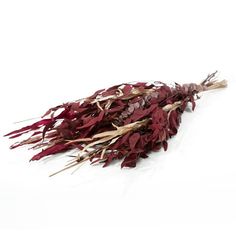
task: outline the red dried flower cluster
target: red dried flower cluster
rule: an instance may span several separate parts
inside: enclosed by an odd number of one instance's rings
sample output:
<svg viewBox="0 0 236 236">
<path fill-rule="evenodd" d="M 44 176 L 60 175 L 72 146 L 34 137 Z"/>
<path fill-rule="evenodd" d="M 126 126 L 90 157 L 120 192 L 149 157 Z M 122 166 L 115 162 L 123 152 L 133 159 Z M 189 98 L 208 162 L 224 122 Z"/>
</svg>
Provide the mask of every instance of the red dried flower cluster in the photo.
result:
<svg viewBox="0 0 236 236">
<path fill-rule="evenodd" d="M 89 159 L 92 163 L 103 162 L 105 167 L 115 159 L 122 159 L 121 167 L 135 167 L 139 158 L 146 158 L 148 153 L 152 151 L 159 151 L 162 147 L 167 151 L 167 140 L 171 137 L 176 134 L 181 120 L 181 116 L 190 101 L 193 110 L 195 107 L 195 101 L 198 93 L 207 90 L 224 87 L 226 86 L 226 81 L 215 81 L 216 72 L 207 77 L 201 84 L 190 84 L 180 85 L 176 83 L 172 88 L 161 82 L 147 83 L 121 84 L 110 88 L 97 91 L 92 96 L 73 102 L 71 102 L 49 109 L 40 121 L 7 134 L 11 138 L 15 138 L 32 131 L 31 136 L 25 140 L 12 145 L 11 148 L 15 148 L 23 145 L 30 144 L 34 149 L 43 148 L 43 150 L 31 158 L 31 160 L 38 160 L 46 156 L 74 149 L 78 149 L 78 154 L 75 158 L 66 168 L 70 168 L 83 162 Z"/>
</svg>

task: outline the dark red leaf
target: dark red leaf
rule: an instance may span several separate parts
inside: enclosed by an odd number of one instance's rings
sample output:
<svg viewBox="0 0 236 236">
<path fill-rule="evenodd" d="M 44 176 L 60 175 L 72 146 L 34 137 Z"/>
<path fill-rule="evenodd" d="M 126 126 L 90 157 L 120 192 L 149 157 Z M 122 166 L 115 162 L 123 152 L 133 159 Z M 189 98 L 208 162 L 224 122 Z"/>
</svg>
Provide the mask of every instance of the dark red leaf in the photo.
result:
<svg viewBox="0 0 236 236">
<path fill-rule="evenodd" d="M 130 95 L 131 89 L 132 91 L 132 86 L 128 84 L 124 86 L 123 91 L 124 95 L 126 96 Z"/>
<path fill-rule="evenodd" d="M 34 130 L 35 130 L 40 127 L 44 125 L 46 125 L 51 122 L 51 119 L 46 119 L 39 121 L 33 124 L 22 128 L 11 132 L 3 136 L 9 136 L 15 134 L 21 133 L 25 131 Z"/>
<path fill-rule="evenodd" d="M 168 145 L 167 141 L 163 141 L 162 144 L 162 145 L 164 149 L 164 151 L 166 151 L 168 147 Z"/>
<path fill-rule="evenodd" d="M 134 153 L 133 153 L 129 155 L 125 157 L 125 158 L 121 164 L 121 168 L 126 167 L 134 167 L 136 166 L 137 158 L 138 155 Z"/>
<path fill-rule="evenodd" d="M 146 116 L 148 116 L 155 108 L 156 110 L 156 105 L 151 105 L 150 107 L 144 110 L 142 109 L 136 109 L 133 113 L 130 118 L 131 118 L 132 121 L 137 121 L 145 117 Z"/>
<path fill-rule="evenodd" d="M 192 95 L 190 98 L 190 101 L 192 105 L 192 108 L 193 112 L 196 106 L 196 102 L 195 104 L 194 97 Z"/>
<path fill-rule="evenodd" d="M 133 152 L 135 149 L 135 147 L 140 138 L 140 134 L 139 133 L 136 133 L 132 134 L 129 138 L 129 142 L 130 148 Z"/>
<path fill-rule="evenodd" d="M 127 141 L 130 135 L 130 133 L 128 133 L 126 134 L 117 140 L 116 142 L 112 147 L 111 145 L 112 150 L 115 150 L 122 145 Z"/>
<path fill-rule="evenodd" d="M 68 150 L 70 148 L 64 144 L 57 144 L 44 150 L 32 157 L 31 161 L 38 160 L 39 160 L 44 157 L 50 155 L 61 152 L 62 151 Z"/>
<path fill-rule="evenodd" d="M 77 130 L 78 130 L 90 127 L 90 126 L 94 125 L 98 122 L 99 122 L 103 119 L 104 113 L 105 115 L 104 111 L 101 111 L 97 117 L 92 118 L 89 122 L 84 125 L 77 128 Z"/>
<path fill-rule="evenodd" d="M 46 133 L 49 129 L 53 128 L 53 127 L 56 122 L 57 121 L 51 121 L 50 123 L 46 124 L 43 130 L 42 135 L 42 139 L 44 139 Z"/>
</svg>

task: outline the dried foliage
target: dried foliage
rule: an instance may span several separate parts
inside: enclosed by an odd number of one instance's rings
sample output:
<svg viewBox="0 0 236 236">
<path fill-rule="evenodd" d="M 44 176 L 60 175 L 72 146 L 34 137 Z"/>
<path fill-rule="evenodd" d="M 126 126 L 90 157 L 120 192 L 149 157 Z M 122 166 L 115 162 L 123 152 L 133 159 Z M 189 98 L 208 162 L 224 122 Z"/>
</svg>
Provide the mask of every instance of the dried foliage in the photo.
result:
<svg viewBox="0 0 236 236">
<path fill-rule="evenodd" d="M 23 141 L 13 144 L 10 148 L 14 148 L 24 145 L 31 145 L 33 149 L 42 149 L 39 153 L 33 156 L 31 160 L 38 160 L 46 156 L 74 149 L 78 149 L 78 155 L 62 170 L 70 168 L 88 160 L 92 163 L 103 163 L 104 167 L 108 165 L 115 159 L 122 159 L 121 167 L 135 167 L 139 158 L 147 158 L 150 151 L 159 151 L 162 147 L 167 150 L 167 140 L 177 133 L 181 120 L 181 116 L 185 110 L 188 103 L 192 104 L 192 111 L 195 107 L 195 101 L 198 97 L 199 92 L 225 87 L 226 81 L 216 81 L 216 73 L 210 74 L 201 84 L 187 84 L 181 85 L 176 83 L 173 87 L 161 82 L 145 83 L 121 84 L 110 88 L 97 91 L 92 96 L 72 102 L 63 104 L 50 109 L 44 114 L 41 120 L 33 124 L 14 131 L 7 134 L 10 138 L 15 138 L 30 132 L 31 136 Z"/>
</svg>

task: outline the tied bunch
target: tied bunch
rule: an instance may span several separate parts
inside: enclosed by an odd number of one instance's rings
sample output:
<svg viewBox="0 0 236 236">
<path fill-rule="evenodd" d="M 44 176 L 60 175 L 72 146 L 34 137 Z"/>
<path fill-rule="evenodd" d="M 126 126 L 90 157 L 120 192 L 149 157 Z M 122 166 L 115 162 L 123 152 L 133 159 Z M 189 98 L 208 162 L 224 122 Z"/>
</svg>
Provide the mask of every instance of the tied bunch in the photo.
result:
<svg viewBox="0 0 236 236">
<path fill-rule="evenodd" d="M 225 80 L 221 81 L 216 81 L 216 72 L 209 75 L 204 81 L 199 84 L 194 83 L 181 85 L 176 83 L 173 87 L 161 82 L 149 83 L 128 83 L 122 84 L 106 89 L 99 90 L 89 97 L 57 106 L 50 109 L 43 115 L 41 120 L 33 124 L 14 131 L 7 134 L 10 138 L 15 138 L 30 132 L 30 137 L 11 146 L 13 148 L 25 145 L 31 145 L 31 149 L 42 149 L 39 153 L 33 156 L 31 160 L 38 160 L 46 156 L 71 150 L 77 150 L 77 155 L 61 170 L 53 174 L 59 173 L 61 171 L 78 165 L 86 161 L 93 163 L 103 163 L 104 167 L 108 165 L 115 159 L 122 159 L 121 167 L 135 167 L 139 158 L 147 158 L 150 151 L 159 151 L 162 147 L 167 150 L 167 140 L 176 134 L 181 120 L 181 116 L 185 110 L 188 103 L 192 104 L 192 111 L 195 107 L 195 100 L 199 98 L 198 93 L 214 89 L 226 87 L 227 83 Z"/>
</svg>

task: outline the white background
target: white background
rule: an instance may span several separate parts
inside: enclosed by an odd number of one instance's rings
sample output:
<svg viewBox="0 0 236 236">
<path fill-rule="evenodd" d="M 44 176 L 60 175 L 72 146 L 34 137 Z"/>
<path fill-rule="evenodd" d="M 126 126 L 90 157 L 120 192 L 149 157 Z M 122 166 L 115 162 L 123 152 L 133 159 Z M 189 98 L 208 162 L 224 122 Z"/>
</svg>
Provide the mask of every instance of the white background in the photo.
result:
<svg viewBox="0 0 236 236">
<path fill-rule="evenodd" d="M 58 233 L 82 235 L 124 235 L 128 234 L 165 235 L 236 235 L 236 169 L 235 140 L 236 38 L 235 28 L 236 22 L 235 1 L 204 0 L 192 1 L 187 0 L 143 1 L 89 1 L 23 1 L 0 0 L 0 110 L 0 229 L 1 235 L 44 235 Z M 194 112 L 186 112 L 183 116 L 182 122 L 178 135 L 169 142 L 168 152 L 153 153 L 149 159 L 141 160 L 135 169 L 120 169 L 120 163 L 115 163 L 106 168 L 98 166 L 83 165 L 76 173 L 66 172 L 53 178 L 47 177 L 68 159 L 65 155 L 37 162 L 27 162 L 34 153 L 26 148 L 11 151 L 7 148 L 13 142 L 3 138 L 3 134 L 28 123 L 12 124 L 16 121 L 39 116 L 52 106 L 86 96 L 98 89 L 123 82 L 160 80 L 164 82 L 199 82 L 216 69 L 221 72 L 219 77 L 229 81 L 228 89 L 203 94 Z"/>
</svg>

